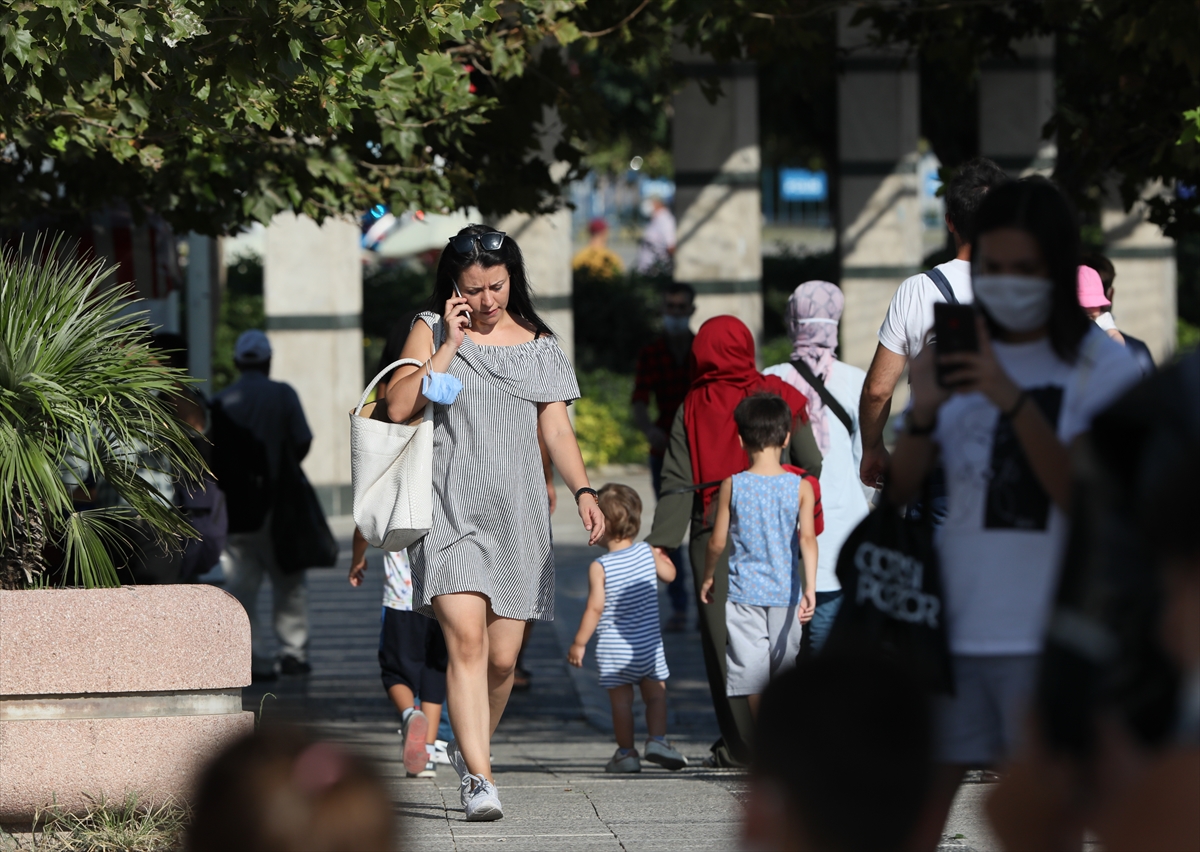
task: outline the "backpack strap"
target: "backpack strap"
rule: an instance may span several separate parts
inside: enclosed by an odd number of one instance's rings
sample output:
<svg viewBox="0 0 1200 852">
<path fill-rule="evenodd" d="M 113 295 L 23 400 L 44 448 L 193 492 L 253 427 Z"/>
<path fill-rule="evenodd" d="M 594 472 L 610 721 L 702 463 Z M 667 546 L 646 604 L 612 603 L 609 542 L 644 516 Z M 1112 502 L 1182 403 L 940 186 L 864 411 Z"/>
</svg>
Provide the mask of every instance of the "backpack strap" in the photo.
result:
<svg viewBox="0 0 1200 852">
<path fill-rule="evenodd" d="M 949 281 L 943 272 L 939 269 L 935 267 L 928 270 L 924 273 L 934 284 L 940 292 L 946 302 L 950 304 L 959 304 L 959 300 L 954 293 Z"/>
<path fill-rule="evenodd" d="M 790 362 L 793 367 L 818 394 L 826 406 L 841 422 L 851 436 L 855 431 L 852 418 L 846 410 L 827 388 L 821 378 L 815 374 L 807 364 L 798 358 Z"/>
</svg>

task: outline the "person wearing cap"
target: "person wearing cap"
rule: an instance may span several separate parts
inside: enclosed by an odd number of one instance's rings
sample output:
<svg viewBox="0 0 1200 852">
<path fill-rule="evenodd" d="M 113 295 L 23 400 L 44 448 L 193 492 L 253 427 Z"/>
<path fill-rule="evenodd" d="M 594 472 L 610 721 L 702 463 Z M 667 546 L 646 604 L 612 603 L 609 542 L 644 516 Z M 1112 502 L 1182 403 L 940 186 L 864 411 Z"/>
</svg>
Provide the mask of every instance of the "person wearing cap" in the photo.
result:
<svg viewBox="0 0 1200 852">
<path fill-rule="evenodd" d="M 584 272 L 592 276 L 602 278 L 614 278 L 624 273 L 624 265 L 619 256 L 607 246 L 609 228 L 604 218 L 595 218 L 589 222 L 588 229 L 590 237 L 587 245 L 576 253 L 572 261 L 572 268 L 578 272 Z"/>
<path fill-rule="evenodd" d="M 290 675 L 308 674 L 311 670 L 307 657 L 308 633 L 307 593 L 304 570 L 284 572 L 275 558 L 270 531 L 270 512 L 259 530 L 229 534 L 222 560 L 227 590 L 242 603 L 248 615 L 252 633 L 252 673 L 255 680 L 273 679 L 279 672 Z M 243 332 L 236 341 L 233 358 L 242 375 L 236 382 L 216 395 L 214 401 L 232 422 L 248 431 L 264 446 L 271 477 L 277 478 L 286 441 L 291 443 L 297 462 L 305 457 L 313 439 L 297 394 L 290 385 L 269 378 L 272 350 L 265 332 L 254 329 Z M 270 576 L 273 598 L 273 626 L 281 648 L 278 660 L 267 654 L 267 638 L 257 616 L 257 597 L 264 575 Z"/>
<path fill-rule="evenodd" d="M 1114 340 L 1124 345 L 1125 339 L 1117 328 L 1111 314 L 1107 309 L 1111 307 L 1111 302 L 1105 295 L 1102 281 L 1097 271 L 1089 266 L 1079 265 L 1077 272 L 1077 287 L 1079 303 L 1089 318 L 1108 334 Z"/>
<path fill-rule="evenodd" d="M 1115 267 L 1108 258 L 1100 254 L 1090 254 L 1083 259 L 1083 264 L 1097 272 L 1102 283 L 1104 296 L 1111 304 L 1103 310 L 1114 323 L 1112 303 L 1115 299 Z M 1132 355 L 1146 377 L 1154 375 L 1158 368 L 1146 343 L 1123 330 L 1121 332 L 1127 351 Z M 1097 318 L 1097 322 L 1108 321 L 1102 316 Z"/>
</svg>

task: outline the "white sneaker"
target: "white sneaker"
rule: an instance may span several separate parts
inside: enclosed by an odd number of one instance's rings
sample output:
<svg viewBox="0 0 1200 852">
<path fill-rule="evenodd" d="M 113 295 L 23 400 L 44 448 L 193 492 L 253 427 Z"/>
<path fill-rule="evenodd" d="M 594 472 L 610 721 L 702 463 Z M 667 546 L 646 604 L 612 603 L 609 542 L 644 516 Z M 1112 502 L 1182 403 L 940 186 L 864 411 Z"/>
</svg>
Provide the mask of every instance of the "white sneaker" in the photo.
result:
<svg viewBox="0 0 1200 852">
<path fill-rule="evenodd" d="M 470 788 L 470 780 L 471 776 L 459 749 L 456 740 L 452 740 L 448 743 L 446 752 L 448 764 L 458 773 L 460 781 L 460 802 L 466 808 L 467 792 Z"/>
<path fill-rule="evenodd" d="M 434 743 L 435 751 L 432 759 L 435 764 L 444 765 L 451 765 L 447 754 L 448 742 L 437 738 Z"/>
<path fill-rule="evenodd" d="M 467 821 L 493 821 L 503 818 L 502 807 L 494 785 L 481 775 L 468 775 L 462 780 L 462 797 Z"/>
<path fill-rule="evenodd" d="M 415 775 L 423 770 L 427 761 L 426 740 L 428 729 L 428 720 L 422 711 L 414 708 L 405 714 L 400 731 L 402 738 L 402 758 L 406 771 L 411 775 Z"/>
<path fill-rule="evenodd" d="M 636 750 L 632 750 L 626 754 L 622 754 L 622 750 L 619 747 L 614 753 L 612 757 L 606 765 L 605 771 L 611 773 L 638 773 L 641 769 L 641 762 Z"/>
<path fill-rule="evenodd" d="M 416 773 L 406 772 L 406 776 L 410 778 L 435 778 L 437 775 L 436 765 L 431 758 L 426 763 L 423 769 Z"/>
<path fill-rule="evenodd" d="M 645 759 L 672 771 L 682 769 L 688 765 L 688 760 L 672 746 L 664 740 L 647 739 L 644 752 Z"/>
</svg>

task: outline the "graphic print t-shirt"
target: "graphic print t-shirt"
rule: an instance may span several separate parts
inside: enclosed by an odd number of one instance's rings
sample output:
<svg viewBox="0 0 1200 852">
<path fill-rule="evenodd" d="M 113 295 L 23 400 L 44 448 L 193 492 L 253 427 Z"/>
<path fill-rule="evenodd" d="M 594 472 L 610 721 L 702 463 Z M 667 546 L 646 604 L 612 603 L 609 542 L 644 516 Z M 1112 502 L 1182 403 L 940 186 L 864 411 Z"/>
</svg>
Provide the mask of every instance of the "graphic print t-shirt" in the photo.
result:
<svg viewBox="0 0 1200 852">
<path fill-rule="evenodd" d="M 1060 557 L 1067 530 L 1066 520 L 1038 481 L 1009 420 L 982 394 L 954 395 L 941 408 L 934 438 L 940 446 L 947 482 L 950 509 L 938 538 L 951 649 L 954 653 L 990 655 L 1039 653 L 1054 591 Z M 1062 441 L 1067 444 L 1089 428 L 1092 418 L 1137 382 L 1141 373 L 1132 358 L 1100 329 L 1091 327 L 1074 366 L 1058 359 L 1047 340 L 1023 344 L 991 343 L 1005 372 L 1031 396 L 1026 405 L 1036 404 Z"/>
<path fill-rule="evenodd" d="M 384 557 L 385 579 L 383 598 L 383 606 L 395 610 L 412 611 L 412 584 L 410 564 L 406 550 L 392 552 L 385 550 Z"/>
</svg>

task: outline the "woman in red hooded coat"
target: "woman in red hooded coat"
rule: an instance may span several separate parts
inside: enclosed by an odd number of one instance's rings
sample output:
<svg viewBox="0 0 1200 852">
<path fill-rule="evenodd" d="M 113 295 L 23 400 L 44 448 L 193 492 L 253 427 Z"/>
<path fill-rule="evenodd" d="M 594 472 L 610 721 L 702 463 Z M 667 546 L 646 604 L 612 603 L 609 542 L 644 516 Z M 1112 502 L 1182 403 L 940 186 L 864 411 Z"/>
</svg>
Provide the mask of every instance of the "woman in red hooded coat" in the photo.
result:
<svg viewBox="0 0 1200 852">
<path fill-rule="evenodd" d="M 669 550 L 678 547 L 691 524 L 690 555 L 696 589 L 702 585 L 706 548 L 712 529 L 716 495 L 720 481 L 747 468 L 749 459 L 740 444 L 732 413 L 740 401 L 755 392 L 776 393 L 788 403 L 793 415 L 792 437 L 782 460 L 819 477 L 822 458 L 808 421 L 805 396 L 778 377 L 761 375 L 756 369 L 754 337 L 744 323 L 732 316 L 717 316 L 703 323 L 692 346 L 691 387 L 672 427 L 662 474 L 662 495 L 656 509 L 652 531 L 646 540 L 652 545 Z M 745 697 L 728 698 L 725 693 L 725 604 L 728 588 L 728 552 L 718 562 L 713 591 L 714 605 L 698 607 L 698 622 L 713 704 L 722 737 L 712 748 L 715 765 L 745 765 L 753 722 Z M 695 488 L 702 483 L 712 483 L 711 487 Z"/>
</svg>

